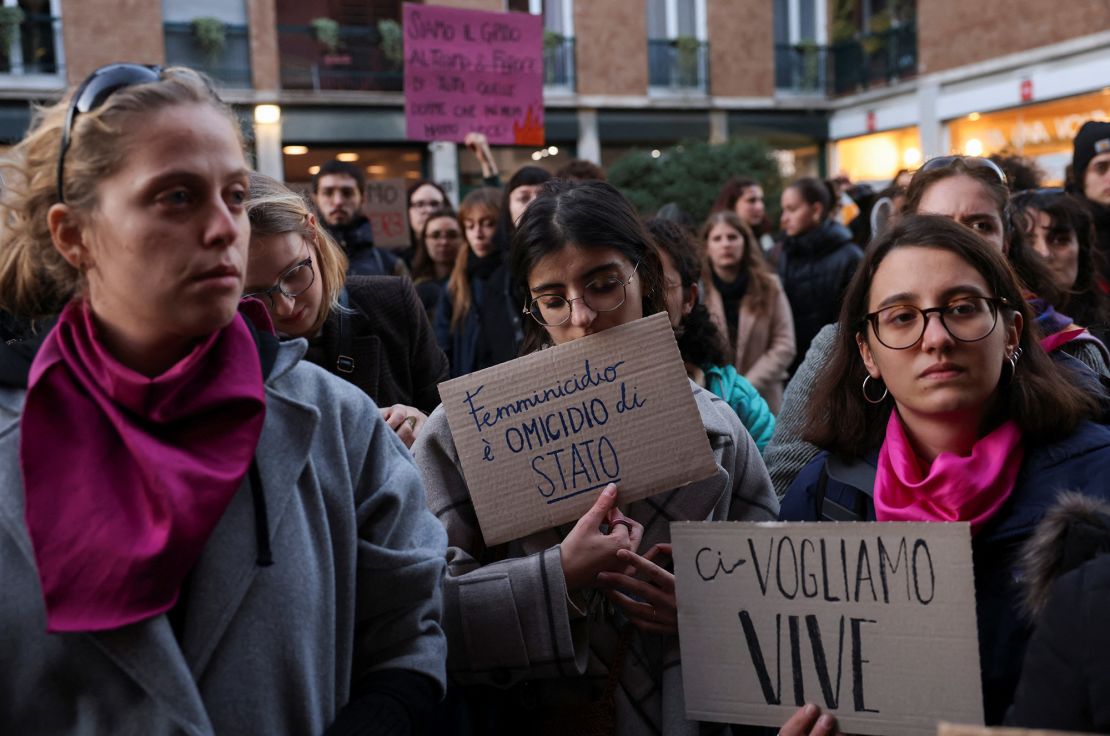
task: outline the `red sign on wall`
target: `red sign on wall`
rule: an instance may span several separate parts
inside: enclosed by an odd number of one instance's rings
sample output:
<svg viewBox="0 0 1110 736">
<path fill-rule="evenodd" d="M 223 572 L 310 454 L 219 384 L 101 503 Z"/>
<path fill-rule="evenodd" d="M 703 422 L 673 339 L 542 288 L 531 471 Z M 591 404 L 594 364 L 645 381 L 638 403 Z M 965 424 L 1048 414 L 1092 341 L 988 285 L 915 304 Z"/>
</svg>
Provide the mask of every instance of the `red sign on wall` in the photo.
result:
<svg viewBox="0 0 1110 736">
<path fill-rule="evenodd" d="M 1022 79 L 1020 86 L 1020 97 L 1022 102 L 1029 102 L 1033 100 L 1033 84 L 1031 79 Z"/>
</svg>

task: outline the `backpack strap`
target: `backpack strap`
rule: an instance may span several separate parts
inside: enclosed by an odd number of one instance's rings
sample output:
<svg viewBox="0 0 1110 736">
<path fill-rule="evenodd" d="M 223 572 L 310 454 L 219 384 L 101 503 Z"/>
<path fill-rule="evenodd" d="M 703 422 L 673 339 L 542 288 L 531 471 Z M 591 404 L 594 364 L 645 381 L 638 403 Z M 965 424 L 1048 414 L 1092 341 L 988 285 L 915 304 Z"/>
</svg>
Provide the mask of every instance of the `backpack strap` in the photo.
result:
<svg viewBox="0 0 1110 736">
<path fill-rule="evenodd" d="M 355 368 L 355 362 L 352 356 L 352 343 L 350 321 L 349 297 L 346 287 L 342 287 L 338 295 L 338 301 L 339 309 L 336 310 L 338 322 L 338 354 L 336 362 L 336 372 L 351 374 Z"/>
<path fill-rule="evenodd" d="M 846 461 L 834 455 L 829 455 L 822 467 L 816 489 L 815 505 L 821 520 L 849 522 L 865 520 L 867 499 L 873 496 L 876 469 L 863 460 Z M 830 478 L 851 488 L 854 492 L 854 498 L 851 509 L 827 498 L 827 485 Z"/>
</svg>

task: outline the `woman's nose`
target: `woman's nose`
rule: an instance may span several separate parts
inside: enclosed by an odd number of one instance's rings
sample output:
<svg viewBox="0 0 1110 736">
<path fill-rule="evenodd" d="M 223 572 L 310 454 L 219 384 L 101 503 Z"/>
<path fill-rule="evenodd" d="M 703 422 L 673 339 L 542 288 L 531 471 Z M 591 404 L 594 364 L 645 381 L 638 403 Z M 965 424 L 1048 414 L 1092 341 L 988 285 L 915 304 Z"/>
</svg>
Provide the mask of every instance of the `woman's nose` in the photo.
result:
<svg viewBox="0 0 1110 736">
<path fill-rule="evenodd" d="M 287 296 L 281 292 L 277 292 L 273 297 L 273 311 L 276 315 L 284 317 L 292 315 L 295 308 L 295 298 Z"/>
<path fill-rule="evenodd" d="M 576 327 L 589 327 L 596 317 L 597 313 L 586 303 L 584 299 L 580 298 L 569 302 L 571 312 L 570 323 Z"/>
</svg>

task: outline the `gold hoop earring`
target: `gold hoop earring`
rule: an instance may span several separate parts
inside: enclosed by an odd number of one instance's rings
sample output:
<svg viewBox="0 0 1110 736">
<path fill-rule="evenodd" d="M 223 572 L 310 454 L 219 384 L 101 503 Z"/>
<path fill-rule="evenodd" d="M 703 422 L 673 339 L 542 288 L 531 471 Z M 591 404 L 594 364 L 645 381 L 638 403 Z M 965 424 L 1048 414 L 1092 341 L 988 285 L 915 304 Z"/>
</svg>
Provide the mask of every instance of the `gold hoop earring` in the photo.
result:
<svg viewBox="0 0 1110 736">
<path fill-rule="evenodd" d="M 862 385 L 862 392 L 865 399 L 869 403 L 877 405 L 882 403 L 889 396 L 889 391 L 884 382 L 883 391 L 880 397 L 873 399 L 868 392 L 868 383 L 872 378 L 869 373 L 865 378 Z"/>
</svg>

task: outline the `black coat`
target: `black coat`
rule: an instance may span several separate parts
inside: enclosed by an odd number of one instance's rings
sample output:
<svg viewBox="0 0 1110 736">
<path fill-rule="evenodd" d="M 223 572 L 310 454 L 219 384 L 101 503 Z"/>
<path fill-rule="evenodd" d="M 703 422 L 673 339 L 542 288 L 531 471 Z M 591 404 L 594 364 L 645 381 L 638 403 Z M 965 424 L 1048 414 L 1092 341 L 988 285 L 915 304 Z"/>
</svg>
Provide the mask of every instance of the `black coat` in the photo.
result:
<svg viewBox="0 0 1110 736">
<path fill-rule="evenodd" d="M 850 233 L 843 225 L 827 220 L 818 227 L 806 233 L 784 240 L 779 266 L 782 284 L 793 313 L 797 351 L 794 361 L 789 370 L 792 375 L 803 359 L 810 343 L 822 327 L 837 320 L 844 292 L 863 255 L 862 250 L 852 242 Z"/>
<path fill-rule="evenodd" d="M 349 260 L 347 275 L 378 276 L 398 276 L 407 274 L 407 268 L 404 263 L 397 255 L 375 246 L 371 226 L 367 218 L 359 216 L 348 225 L 340 226 L 326 226 L 328 231 L 344 250 Z"/>
<path fill-rule="evenodd" d="M 382 408 L 398 403 L 413 406 L 425 413 L 430 413 L 439 404 L 438 383 L 448 378 L 447 359 L 437 345 L 428 318 L 412 284 L 408 278 L 352 276 L 346 281 L 350 307 L 355 312 L 347 316 L 351 338 L 351 357 L 354 361 L 353 371 L 349 373 L 336 369 L 340 353 L 339 316 L 333 309 L 319 336 L 312 341 L 305 358 L 358 386 Z"/>
<path fill-rule="evenodd" d="M 1052 587 L 1049 599 L 1027 648 L 1020 682 L 1016 691 L 1014 703 L 1006 719 L 1007 725 L 1093 733 L 1110 733 L 1110 627 L 1106 624 L 1110 609 L 1110 554 L 1103 554 L 1057 579 Z"/>
</svg>

